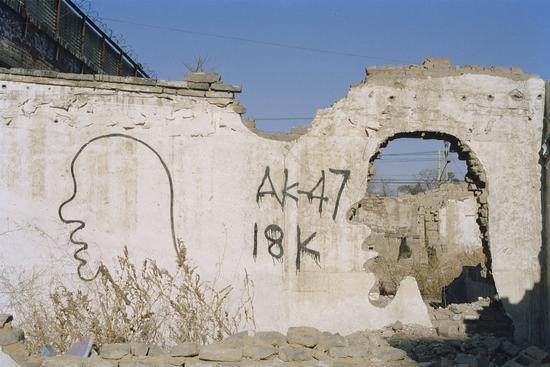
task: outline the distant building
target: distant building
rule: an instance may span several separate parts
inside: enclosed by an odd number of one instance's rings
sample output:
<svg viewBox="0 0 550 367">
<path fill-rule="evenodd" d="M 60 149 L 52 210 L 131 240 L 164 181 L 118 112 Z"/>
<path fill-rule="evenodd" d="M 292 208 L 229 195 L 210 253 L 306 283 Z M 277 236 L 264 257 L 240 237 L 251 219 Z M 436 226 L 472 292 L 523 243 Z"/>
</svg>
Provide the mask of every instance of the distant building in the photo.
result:
<svg viewBox="0 0 550 367">
<path fill-rule="evenodd" d="M 0 0 L 0 67 L 15 67 L 35 69 L 44 69 L 72 73 L 98 73 L 125 76 L 149 77 L 140 64 L 136 62 L 102 30 L 91 20 L 70 0 Z"/>
</svg>

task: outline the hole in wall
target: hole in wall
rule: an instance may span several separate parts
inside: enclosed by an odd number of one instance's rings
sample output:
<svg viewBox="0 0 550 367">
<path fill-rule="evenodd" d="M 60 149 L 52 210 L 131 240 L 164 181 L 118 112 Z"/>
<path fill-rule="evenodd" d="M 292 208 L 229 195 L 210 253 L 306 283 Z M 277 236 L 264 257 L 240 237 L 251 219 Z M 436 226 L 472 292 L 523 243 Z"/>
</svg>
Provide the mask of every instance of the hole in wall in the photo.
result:
<svg viewBox="0 0 550 367">
<path fill-rule="evenodd" d="M 378 255 L 369 259 L 364 265 L 365 270 L 375 274 L 377 281 L 368 297 L 372 304 L 382 307 L 390 303 L 395 295 L 402 279 L 408 275 L 416 278 L 422 298 L 436 309 L 440 307 L 474 304 L 483 300 L 487 303 L 487 307 L 500 307 L 491 272 L 491 261 L 488 231 L 488 187 L 485 172 L 474 152 L 452 135 L 425 131 L 410 133 L 400 133 L 388 138 L 371 158 L 369 168 L 368 188 L 365 197 L 348 212 L 348 218 L 354 222 L 365 223 L 372 231 L 363 245 L 364 251 L 375 251 Z"/>
</svg>

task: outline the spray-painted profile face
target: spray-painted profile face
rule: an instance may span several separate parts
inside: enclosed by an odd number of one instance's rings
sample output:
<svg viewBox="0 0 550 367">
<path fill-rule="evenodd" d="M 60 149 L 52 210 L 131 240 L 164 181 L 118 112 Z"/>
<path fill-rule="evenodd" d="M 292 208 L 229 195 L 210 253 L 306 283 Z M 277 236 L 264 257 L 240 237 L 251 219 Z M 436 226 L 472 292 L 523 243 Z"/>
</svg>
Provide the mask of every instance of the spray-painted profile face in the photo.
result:
<svg viewBox="0 0 550 367">
<path fill-rule="evenodd" d="M 72 195 L 59 206 L 58 213 L 59 217 L 65 224 L 78 225 L 70 232 L 69 241 L 76 246 L 74 257 L 78 263 L 77 271 L 81 280 L 90 281 L 95 279 L 103 266 L 110 266 L 123 252 L 123 247 L 127 247 L 131 257 L 138 259 L 151 258 L 162 264 L 176 261 L 177 251 L 173 211 L 174 196 L 172 178 L 167 166 L 159 153 L 148 144 L 141 140 L 125 134 L 110 134 L 93 138 L 79 149 L 70 164 L 70 172 L 72 179 Z"/>
</svg>

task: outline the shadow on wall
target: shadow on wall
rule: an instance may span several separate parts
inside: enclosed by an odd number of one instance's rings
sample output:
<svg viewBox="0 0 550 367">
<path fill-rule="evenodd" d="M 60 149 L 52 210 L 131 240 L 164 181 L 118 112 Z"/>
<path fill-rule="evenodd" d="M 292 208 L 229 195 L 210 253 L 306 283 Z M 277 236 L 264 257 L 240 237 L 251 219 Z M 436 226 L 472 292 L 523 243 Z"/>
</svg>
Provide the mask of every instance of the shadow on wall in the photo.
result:
<svg viewBox="0 0 550 367">
<path fill-rule="evenodd" d="M 512 302 L 506 298 L 501 299 L 502 304 L 515 320 L 520 320 L 521 324 L 516 322 L 515 326 L 516 330 L 516 335 L 524 335 L 527 342 L 539 345 L 550 346 L 549 306 L 548 255 L 548 251 L 550 227 L 550 193 L 547 186 L 550 182 L 550 131 L 548 131 L 548 125 L 550 122 L 550 82 L 547 81 L 545 85 L 545 95 L 546 100 L 545 104 L 541 148 L 542 146 L 539 162 L 541 169 L 541 191 L 542 231 L 541 236 L 542 240 L 541 249 L 538 255 L 538 261 L 540 268 L 540 281 L 534 284 L 533 289 L 526 291 L 520 302 Z"/>
<path fill-rule="evenodd" d="M 496 290 L 493 284 L 486 281 L 481 264 L 474 266 L 463 266 L 461 274 L 452 281 L 443 291 L 443 304 L 462 303 L 468 303 L 477 301 L 480 298 L 491 298 L 496 294 Z"/>
</svg>

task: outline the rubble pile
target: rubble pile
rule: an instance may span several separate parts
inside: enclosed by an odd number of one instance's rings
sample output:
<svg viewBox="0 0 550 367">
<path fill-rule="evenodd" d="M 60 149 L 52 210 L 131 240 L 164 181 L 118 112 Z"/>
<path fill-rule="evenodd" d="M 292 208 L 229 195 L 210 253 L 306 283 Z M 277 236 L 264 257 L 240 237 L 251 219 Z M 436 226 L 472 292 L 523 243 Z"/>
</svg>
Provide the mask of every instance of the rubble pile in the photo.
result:
<svg viewBox="0 0 550 367">
<path fill-rule="evenodd" d="M 92 348 L 93 339 L 76 342 L 68 351 L 58 355 L 51 355 L 52 350 L 45 348 L 42 356 L 30 356 L 25 352 L 23 331 L 11 326 L 12 316 L 0 314 L 0 360 L 2 367 L 169 367 L 177 366 L 196 367 L 257 367 L 358 367 L 362 366 L 487 367 L 550 366 L 550 356 L 546 351 L 534 346 L 521 348 L 506 337 L 490 335 L 454 336 L 442 336 L 440 330 L 416 325 L 403 325 L 400 321 L 383 329 L 374 331 L 359 331 L 346 336 L 320 331 L 311 327 L 290 327 L 285 335 L 276 331 L 258 332 L 242 332 L 231 336 L 222 341 L 202 346 L 192 342 L 188 342 L 165 348 L 141 343 L 114 343 Z"/>
<path fill-rule="evenodd" d="M 545 366 L 550 367 L 550 355 L 544 350 L 535 346 L 521 347 L 513 343 L 509 338 L 490 335 L 475 334 L 470 336 L 454 337 L 439 337 L 437 329 L 429 329 L 414 325 L 406 325 L 403 329 L 397 330 L 391 336 L 386 339 L 390 345 L 406 352 L 408 357 L 416 362 L 418 366 L 433 367 L 451 367 L 455 366 L 468 367 L 496 367 Z"/>
<path fill-rule="evenodd" d="M 511 338 L 513 337 L 513 324 L 509 317 L 507 316 L 500 303 L 492 301 L 488 298 L 480 298 L 475 302 L 469 303 L 451 304 L 446 307 L 429 307 L 432 324 L 439 336 L 450 337 L 463 337 L 467 335 L 478 334 L 489 334 Z"/>
</svg>

